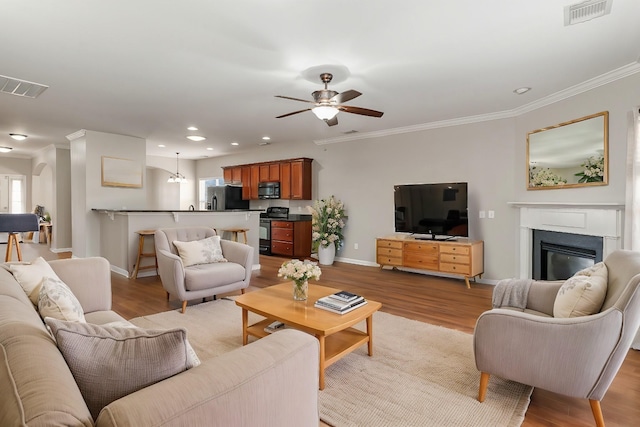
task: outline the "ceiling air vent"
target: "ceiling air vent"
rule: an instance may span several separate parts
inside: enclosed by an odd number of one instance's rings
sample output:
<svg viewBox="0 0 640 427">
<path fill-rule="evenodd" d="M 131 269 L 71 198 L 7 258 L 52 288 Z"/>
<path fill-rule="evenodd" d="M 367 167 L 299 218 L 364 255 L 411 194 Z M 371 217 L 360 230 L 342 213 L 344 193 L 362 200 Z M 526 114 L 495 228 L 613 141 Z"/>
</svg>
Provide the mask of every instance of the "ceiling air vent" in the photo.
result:
<svg viewBox="0 0 640 427">
<path fill-rule="evenodd" d="M 577 4 L 565 6 L 564 21 L 565 26 L 581 23 L 609 14 L 611 10 L 612 0 L 588 0 Z"/>
<path fill-rule="evenodd" d="M 48 86 L 23 80 L 0 75 L 0 92 L 23 97 L 35 98 L 48 88 Z"/>
</svg>

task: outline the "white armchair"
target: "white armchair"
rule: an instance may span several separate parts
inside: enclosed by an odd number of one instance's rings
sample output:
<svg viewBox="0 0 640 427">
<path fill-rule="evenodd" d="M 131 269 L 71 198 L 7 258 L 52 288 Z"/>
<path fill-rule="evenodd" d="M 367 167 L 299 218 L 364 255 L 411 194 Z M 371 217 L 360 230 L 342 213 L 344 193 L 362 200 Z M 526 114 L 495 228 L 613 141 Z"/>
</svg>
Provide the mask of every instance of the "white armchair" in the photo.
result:
<svg viewBox="0 0 640 427">
<path fill-rule="evenodd" d="M 478 318 L 474 334 L 474 349 L 476 365 L 481 374 L 478 401 L 484 402 L 490 374 L 568 396 L 589 399 L 597 427 L 605 427 L 600 402 L 616 375 L 626 356 L 640 324 L 640 253 L 620 250 L 610 254 L 604 262 L 608 270 L 607 292 L 601 310 L 593 315 L 565 318 L 554 318 L 554 301 L 563 281 L 534 281 L 531 285 L 524 311 L 505 308 L 492 309 L 484 313 Z"/>
<path fill-rule="evenodd" d="M 186 242 L 201 240 L 217 234 L 212 228 L 204 227 L 185 227 L 183 228 L 167 228 L 157 230 L 155 234 L 155 243 L 159 274 L 168 299 L 172 294 L 182 301 L 182 313 L 186 310 L 187 301 L 239 290 L 243 293 L 249 285 L 252 270 L 253 254 L 254 248 L 245 244 L 221 239 L 220 243 L 224 258 L 229 262 L 219 262 L 194 265 L 185 267 L 173 242 L 177 241 Z"/>
</svg>

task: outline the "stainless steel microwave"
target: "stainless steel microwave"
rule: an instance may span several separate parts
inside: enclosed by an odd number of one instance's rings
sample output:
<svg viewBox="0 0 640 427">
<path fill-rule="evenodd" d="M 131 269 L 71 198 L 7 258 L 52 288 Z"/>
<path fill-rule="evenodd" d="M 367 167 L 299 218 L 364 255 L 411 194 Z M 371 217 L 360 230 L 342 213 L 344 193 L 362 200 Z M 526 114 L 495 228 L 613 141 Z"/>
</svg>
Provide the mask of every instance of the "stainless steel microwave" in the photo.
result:
<svg viewBox="0 0 640 427">
<path fill-rule="evenodd" d="M 280 199 L 280 182 L 262 182 L 258 184 L 258 199 Z"/>
</svg>

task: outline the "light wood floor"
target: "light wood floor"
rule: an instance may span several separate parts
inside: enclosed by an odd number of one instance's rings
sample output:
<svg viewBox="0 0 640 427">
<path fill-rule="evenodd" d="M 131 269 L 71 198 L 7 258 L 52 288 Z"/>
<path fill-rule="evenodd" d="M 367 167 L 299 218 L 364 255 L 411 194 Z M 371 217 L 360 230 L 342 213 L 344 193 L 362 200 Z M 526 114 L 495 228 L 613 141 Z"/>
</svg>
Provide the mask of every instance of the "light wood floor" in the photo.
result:
<svg viewBox="0 0 640 427">
<path fill-rule="evenodd" d="M 401 316 L 472 333 L 477 317 L 484 311 L 490 308 L 492 286 L 472 283 L 472 289 L 467 289 L 462 281 L 354 265 L 336 262 L 333 266 L 323 267 L 320 283 L 330 282 L 332 286 L 363 295 L 367 298 L 382 302 L 382 311 Z M 637 425 L 640 418 L 640 351 L 630 350 L 622 367 L 602 402 L 604 417 L 608 427 Z M 113 296 L 113 309 L 126 318 L 130 318 L 180 308 L 179 301 L 167 301 L 165 292 L 158 277 L 148 277 L 135 280 L 126 279 L 116 274 L 112 274 Z M 533 393 L 523 426 L 527 427 L 554 426 L 595 426 L 587 400 L 570 398 L 537 389 Z M 249 291 L 278 283 L 277 270 L 285 259 L 276 257 L 261 257 L 261 270 L 254 272 Z M 52 254 L 45 244 L 22 244 L 23 260 L 31 260 L 41 255 L 46 259 L 65 258 L 70 254 Z M 0 253 L 4 253 L 6 245 L 0 245 Z M 200 303 L 193 300 L 190 305 Z"/>
</svg>

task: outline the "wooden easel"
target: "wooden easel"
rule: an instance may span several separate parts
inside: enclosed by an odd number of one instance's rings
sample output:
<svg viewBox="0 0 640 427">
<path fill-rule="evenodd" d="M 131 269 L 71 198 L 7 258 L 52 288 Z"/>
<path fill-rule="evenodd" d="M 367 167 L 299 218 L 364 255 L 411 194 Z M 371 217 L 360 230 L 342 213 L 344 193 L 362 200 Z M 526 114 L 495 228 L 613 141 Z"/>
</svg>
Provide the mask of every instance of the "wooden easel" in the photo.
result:
<svg viewBox="0 0 640 427">
<path fill-rule="evenodd" d="M 9 233 L 8 236 L 7 246 L 5 258 L 5 262 L 12 261 L 12 254 L 13 250 L 12 246 L 15 244 L 18 257 L 18 261 L 22 261 L 22 255 L 20 246 L 19 241 L 18 233 Z"/>
</svg>

